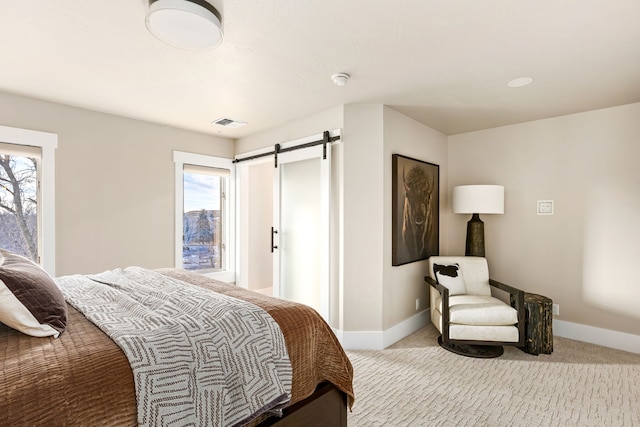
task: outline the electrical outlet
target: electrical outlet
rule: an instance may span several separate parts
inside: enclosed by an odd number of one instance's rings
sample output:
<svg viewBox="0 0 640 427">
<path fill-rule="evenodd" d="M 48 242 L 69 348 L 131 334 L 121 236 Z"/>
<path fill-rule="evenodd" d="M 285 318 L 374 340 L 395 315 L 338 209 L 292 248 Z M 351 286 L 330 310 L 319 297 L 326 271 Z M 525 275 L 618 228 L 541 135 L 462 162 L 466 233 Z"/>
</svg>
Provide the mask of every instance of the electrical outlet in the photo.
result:
<svg viewBox="0 0 640 427">
<path fill-rule="evenodd" d="M 416 301 L 416 310 L 419 310 L 420 306 L 420 298 L 417 298 Z"/>
<path fill-rule="evenodd" d="M 559 317 L 559 304 L 553 304 L 552 307 L 552 314 L 554 315 L 558 315 Z"/>
</svg>

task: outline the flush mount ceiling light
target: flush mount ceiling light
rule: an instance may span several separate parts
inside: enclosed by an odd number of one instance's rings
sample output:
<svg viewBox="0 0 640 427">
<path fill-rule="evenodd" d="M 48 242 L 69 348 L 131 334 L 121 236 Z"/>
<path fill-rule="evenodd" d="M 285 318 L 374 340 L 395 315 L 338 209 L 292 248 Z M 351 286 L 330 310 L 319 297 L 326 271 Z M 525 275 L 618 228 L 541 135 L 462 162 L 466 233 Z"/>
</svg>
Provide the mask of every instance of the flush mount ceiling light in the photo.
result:
<svg viewBox="0 0 640 427">
<path fill-rule="evenodd" d="M 149 0 L 149 8 L 146 18 L 146 25 L 149 31 L 158 39 L 172 46 L 183 49 L 195 50 L 215 47 L 221 43 L 223 36 L 220 14 L 212 5 L 203 0 Z"/>
<path fill-rule="evenodd" d="M 530 77 L 520 77 L 522 78 L 517 78 L 508 82 L 507 86 L 513 88 L 517 88 L 526 86 L 530 84 L 534 81 L 534 79 Z"/>
</svg>

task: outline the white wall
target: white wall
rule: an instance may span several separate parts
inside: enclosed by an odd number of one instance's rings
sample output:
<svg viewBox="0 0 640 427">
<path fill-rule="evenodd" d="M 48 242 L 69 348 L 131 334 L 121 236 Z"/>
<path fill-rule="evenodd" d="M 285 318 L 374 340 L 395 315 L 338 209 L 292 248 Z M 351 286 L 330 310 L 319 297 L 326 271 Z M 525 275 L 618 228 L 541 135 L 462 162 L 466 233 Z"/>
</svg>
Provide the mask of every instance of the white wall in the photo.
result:
<svg viewBox="0 0 640 427">
<path fill-rule="evenodd" d="M 232 140 L 177 129 L 169 127 L 0 92 L 0 124 L 9 126 L 58 134 L 58 148 L 56 152 L 56 275 L 93 273 L 112 268 L 136 265 L 151 268 L 174 266 L 174 166 L 171 153 L 175 150 L 232 158 L 234 146 Z"/>
<path fill-rule="evenodd" d="M 485 223 L 486 250 L 492 276 L 496 279 L 535 293 L 546 295 L 560 305 L 560 315 L 556 319 L 640 336 L 640 287 L 635 263 L 640 259 L 640 221 L 640 166 L 640 103 L 628 105 L 464 134 L 449 137 L 449 192 L 453 186 L 464 184 L 501 184 L 505 186 L 505 215 L 481 215 Z M 451 214 L 450 206 L 445 213 L 451 218 L 450 236 L 456 252 L 463 253 L 466 216 Z M 554 199 L 556 213 L 552 216 L 537 216 L 536 201 Z"/>
</svg>

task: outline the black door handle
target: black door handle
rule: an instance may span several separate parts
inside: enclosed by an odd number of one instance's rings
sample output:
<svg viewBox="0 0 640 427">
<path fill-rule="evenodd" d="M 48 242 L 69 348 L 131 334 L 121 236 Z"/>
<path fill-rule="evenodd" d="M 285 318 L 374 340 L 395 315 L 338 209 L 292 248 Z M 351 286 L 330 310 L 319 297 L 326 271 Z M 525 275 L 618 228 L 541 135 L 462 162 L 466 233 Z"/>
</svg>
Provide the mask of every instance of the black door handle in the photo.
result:
<svg viewBox="0 0 640 427">
<path fill-rule="evenodd" d="M 273 253 L 275 248 L 276 249 L 279 247 L 275 245 L 274 244 L 274 235 L 278 233 L 278 231 L 273 228 L 275 227 L 271 227 L 271 253 Z"/>
</svg>

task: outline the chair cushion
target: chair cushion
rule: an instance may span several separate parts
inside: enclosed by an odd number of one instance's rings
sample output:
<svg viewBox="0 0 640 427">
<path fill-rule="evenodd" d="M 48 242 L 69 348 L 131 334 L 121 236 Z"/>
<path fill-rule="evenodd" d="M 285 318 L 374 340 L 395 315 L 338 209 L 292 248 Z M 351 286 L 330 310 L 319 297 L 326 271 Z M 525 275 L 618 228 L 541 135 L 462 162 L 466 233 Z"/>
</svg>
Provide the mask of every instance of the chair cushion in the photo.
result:
<svg viewBox="0 0 640 427">
<path fill-rule="evenodd" d="M 467 293 L 465 282 L 458 264 L 444 265 L 438 264 L 434 264 L 433 267 L 437 282 L 447 288 L 448 288 L 450 296 L 454 295 L 465 294 Z"/>
<path fill-rule="evenodd" d="M 449 298 L 449 319 L 450 323 L 466 325 L 500 326 L 513 325 L 517 323 L 517 310 L 500 300 L 491 296 L 469 295 L 457 295 Z M 435 302 L 435 308 L 442 314 L 442 301 L 439 296 Z"/>
<path fill-rule="evenodd" d="M 462 325 L 458 324 L 449 324 L 449 338 L 456 340 L 482 341 L 505 342 L 518 342 L 519 334 L 518 329 L 515 325 L 503 326 Z M 441 314 L 436 310 L 432 310 L 432 322 L 442 334 L 442 321 Z"/>
</svg>

